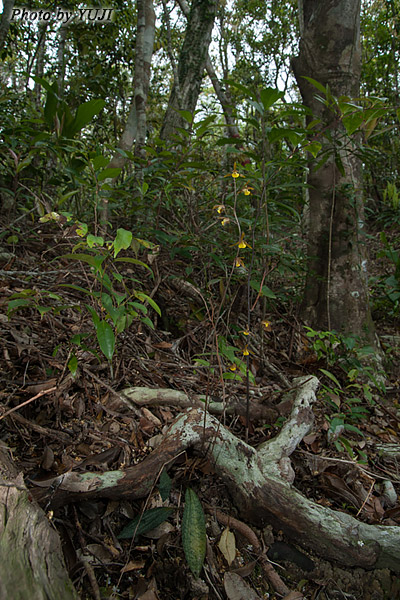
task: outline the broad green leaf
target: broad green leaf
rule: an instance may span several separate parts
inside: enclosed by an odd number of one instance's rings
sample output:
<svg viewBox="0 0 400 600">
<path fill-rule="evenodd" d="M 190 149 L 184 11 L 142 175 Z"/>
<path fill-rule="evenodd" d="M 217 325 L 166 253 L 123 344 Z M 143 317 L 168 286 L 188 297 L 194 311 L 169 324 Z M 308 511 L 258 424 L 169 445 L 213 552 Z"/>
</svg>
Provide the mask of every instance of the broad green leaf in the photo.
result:
<svg viewBox="0 0 400 600">
<path fill-rule="evenodd" d="M 50 84 L 44 80 L 40 78 L 34 78 L 38 82 L 47 90 L 46 101 L 44 109 L 44 117 L 49 127 L 52 128 L 54 124 L 54 117 L 55 117 L 59 100 L 57 95 L 58 93 L 58 88 L 57 81 L 50 85 Z"/>
<path fill-rule="evenodd" d="M 128 524 L 121 532 L 118 536 L 118 539 L 129 539 L 140 535 L 157 527 L 162 523 L 170 516 L 174 509 L 169 507 L 160 507 L 146 510 L 143 515 L 139 515 Z"/>
<path fill-rule="evenodd" d="M 188 488 L 185 495 L 185 506 L 182 521 L 182 541 L 184 553 L 189 566 L 194 576 L 199 577 L 203 565 L 206 552 L 206 530 L 205 519 L 203 509 L 199 499 L 196 494 L 192 489 Z"/>
<path fill-rule="evenodd" d="M 81 131 L 86 125 L 90 123 L 94 116 L 98 114 L 104 107 L 106 103 L 105 100 L 99 99 L 93 99 L 84 103 L 79 106 L 76 112 L 75 117 L 72 122 L 66 127 L 65 127 L 63 132 L 65 136 L 71 138 L 77 133 Z"/>
<path fill-rule="evenodd" d="M 338 387 L 340 390 L 342 386 L 341 385 L 335 376 L 330 372 L 324 369 L 320 368 L 319 370 L 335 383 Z"/>
<path fill-rule="evenodd" d="M 107 168 L 102 171 L 97 177 L 97 181 L 100 182 L 105 180 L 106 179 L 113 179 L 117 177 L 118 177 L 121 172 L 122 168 Z"/>
<path fill-rule="evenodd" d="M 108 360 L 111 361 L 114 353 L 115 347 L 115 335 L 111 326 L 107 321 L 101 320 L 96 326 L 96 333 L 100 348 L 103 353 Z"/>
<path fill-rule="evenodd" d="M 7 307 L 7 312 L 8 316 L 14 311 L 18 309 L 23 307 L 32 306 L 32 302 L 30 299 L 26 299 L 20 298 L 21 299 L 17 299 L 9 301 Z"/>
<path fill-rule="evenodd" d="M 86 241 L 90 249 L 96 245 L 99 246 L 103 246 L 104 244 L 104 238 L 100 236 L 95 236 L 91 234 L 88 234 L 86 238 Z"/>
<path fill-rule="evenodd" d="M 342 120 L 344 126 L 348 135 L 350 136 L 359 129 L 364 120 L 364 116 L 362 111 L 358 112 L 353 112 L 345 115 Z"/>
<path fill-rule="evenodd" d="M 190 111 L 184 110 L 179 110 L 177 111 L 188 124 L 191 125 L 193 121 L 193 115 Z"/>
<path fill-rule="evenodd" d="M 260 95 L 261 100 L 265 111 L 267 111 L 273 104 L 284 96 L 284 92 L 280 92 L 279 90 L 269 87 L 262 89 Z"/>
<path fill-rule="evenodd" d="M 114 249 L 114 259 L 122 249 L 126 249 L 130 247 L 132 240 L 132 232 L 124 229 L 123 228 L 119 228 L 115 239 L 113 243 Z"/>
<path fill-rule="evenodd" d="M 92 163 L 94 170 L 97 171 L 102 168 L 104 168 L 110 163 L 109 159 L 102 155 L 98 155 L 93 158 Z"/>
<path fill-rule="evenodd" d="M 305 149 L 312 154 L 312 155 L 315 159 L 321 149 L 322 147 L 322 145 L 318 142 L 314 141 L 305 146 Z"/>
</svg>

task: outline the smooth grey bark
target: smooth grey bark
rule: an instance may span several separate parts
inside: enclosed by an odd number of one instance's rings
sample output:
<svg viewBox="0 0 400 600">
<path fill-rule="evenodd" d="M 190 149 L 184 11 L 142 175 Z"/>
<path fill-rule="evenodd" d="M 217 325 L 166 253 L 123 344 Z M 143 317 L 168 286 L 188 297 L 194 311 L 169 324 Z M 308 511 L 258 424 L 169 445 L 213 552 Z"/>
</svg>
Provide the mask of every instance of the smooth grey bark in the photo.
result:
<svg viewBox="0 0 400 600">
<path fill-rule="evenodd" d="M 0 598 L 14 600 L 79 600 L 67 573 L 62 553 L 61 545 L 58 535 L 41 508 L 34 502 L 25 486 L 22 475 L 19 475 L 10 458 L 10 450 L 0 446 Z"/>
<path fill-rule="evenodd" d="M 311 109 L 312 115 L 307 119 L 320 119 L 319 123 L 312 131 L 312 136 L 322 144 L 322 151 L 329 153 L 329 158 L 321 168 L 315 169 L 320 157 L 311 161 L 308 179 L 310 204 L 308 238 L 308 267 L 302 311 L 302 317 L 313 328 L 352 333 L 370 341 L 374 341 L 374 330 L 369 307 L 362 190 L 361 163 L 355 152 L 357 139 L 349 139 L 339 116 L 315 97 L 320 92 L 303 77 L 310 77 L 329 88 L 331 93 L 337 97 L 357 98 L 359 94 L 361 63 L 360 28 L 360 0 L 303 0 L 300 20 L 302 32 L 299 55 L 291 63 L 305 105 Z M 343 172 L 337 167 L 338 160 L 343 165 Z M 328 141 L 327 132 L 331 135 Z"/>
<path fill-rule="evenodd" d="M 147 122 L 146 113 L 146 106 L 150 82 L 151 68 L 151 62 L 153 53 L 155 34 L 155 26 L 156 18 L 153 4 L 153 0 L 138 0 L 137 5 L 137 30 L 135 50 L 134 92 L 130 107 L 128 116 L 124 130 L 118 143 L 117 147 L 125 151 L 130 151 L 135 143 L 135 154 L 140 154 L 142 148 L 145 142 Z M 126 158 L 116 152 L 113 157 L 108 166 L 110 168 L 122 168 L 126 162 Z"/>
<path fill-rule="evenodd" d="M 186 110 L 193 113 L 196 107 L 207 59 L 216 12 L 217 0 L 193 0 L 190 11 L 184 41 L 180 53 L 178 67 L 178 81 L 174 81 L 160 134 L 161 139 L 168 140 L 178 127 L 184 127 L 186 122 L 177 111 Z"/>
<path fill-rule="evenodd" d="M 15 0 L 3 0 L 3 11 L 1 16 L 0 25 L 0 50 L 3 49 L 8 32 L 11 20 L 12 13 L 14 6 Z"/>
</svg>

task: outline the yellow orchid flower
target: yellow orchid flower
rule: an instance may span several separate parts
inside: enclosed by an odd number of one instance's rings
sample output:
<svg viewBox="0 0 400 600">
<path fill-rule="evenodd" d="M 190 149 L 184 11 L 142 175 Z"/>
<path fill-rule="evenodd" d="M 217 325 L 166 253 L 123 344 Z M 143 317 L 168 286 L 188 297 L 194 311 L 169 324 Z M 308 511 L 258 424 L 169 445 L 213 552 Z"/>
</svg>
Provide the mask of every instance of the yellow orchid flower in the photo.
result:
<svg viewBox="0 0 400 600">
<path fill-rule="evenodd" d="M 251 190 L 255 189 L 247 185 L 241 190 L 243 194 L 247 196 L 250 195 L 251 195 Z"/>
<path fill-rule="evenodd" d="M 247 247 L 250 248 L 252 247 L 244 240 L 244 232 L 242 232 L 240 240 L 235 244 L 240 248 L 242 249 Z"/>
<path fill-rule="evenodd" d="M 244 175 L 240 174 L 237 170 L 236 166 L 236 162 L 234 162 L 234 165 L 232 173 L 225 175 L 225 177 L 230 176 L 235 179 L 240 177 L 244 177 Z"/>
<path fill-rule="evenodd" d="M 225 206 L 222 204 L 218 204 L 213 207 L 213 210 L 217 210 L 218 214 L 220 214 L 225 211 Z"/>
<path fill-rule="evenodd" d="M 235 267 L 245 267 L 245 265 L 243 259 L 241 257 L 237 257 L 235 260 Z"/>
</svg>

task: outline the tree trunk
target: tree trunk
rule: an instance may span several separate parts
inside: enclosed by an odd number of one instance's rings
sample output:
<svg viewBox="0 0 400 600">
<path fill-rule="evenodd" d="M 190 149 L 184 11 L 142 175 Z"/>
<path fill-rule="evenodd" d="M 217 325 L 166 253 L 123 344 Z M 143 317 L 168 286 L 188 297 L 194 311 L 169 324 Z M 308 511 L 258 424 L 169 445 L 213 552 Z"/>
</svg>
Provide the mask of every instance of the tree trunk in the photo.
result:
<svg viewBox="0 0 400 600">
<path fill-rule="evenodd" d="M 205 67 L 208 75 L 211 81 L 216 95 L 221 105 L 224 115 L 229 137 L 235 138 L 239 138 L 240 134 L 233 115 L 231 98 L 229 97 L 229 93 L 223 90 L 217 75 L 214 69 L 209 53 L 207 51 L 207 57 Z M 179 5 L 186 18 L 188 19 L 190 14 L 190 8 L 186 0 L 178 0 Z"/>
<path fill-rule="evenodd" d="M 153 0 L 137 0 L 137 28 L 135 54 L 134 92 L 125 127 L 117 147 L 124 151 L 131 151 L 135 142 L 135 155 L 140 156 L 145 143 L 147 124 L 146 109 L 151 73 L 151 62 L 153 53 L 155 34 L 155 26 L 156 18 L 153 4 Z M 127 157 L 116 151 L 107 168 L 122 168 L 127 161 Z M 108 200 L 103 198 L 100 210 L 102 223 L 106 223 L 108 219 Z M 139 168 L 136 172 L 136 179 L 141 181 L 141 171 Z"/>
<path fill-rule="evenodd" d="M 299 56 L 293 60 L 292 65 L 304 104 L 313 112 L 308 121 L 319 118 L 319 123 L 312 130 L 312 136 L 322 144 L 321 155 L 311 162 L 308 179 L 310 207 L 308 241 L 308 267 L 302 311 L 303 318 L 311 327 L 355 334 L 366 340 L 373 341 L 374 331 L 369 304 L 365 247 L 361 168 L 361 163 L 355 152 L 357 140 L 348 137 L 339 116 L 316 97 L 318 90 L 303 77 L 310 77 L 327 87 L 334 96 L 356 98 L 359 94 L 361 63 L 360 32 L 360 0 L 304 0 L 301 21 L 303 31 L 301 39 Z M 323 151 L 330 157 L 320 168 L 315 169 Z"/>
<path fill-rule="evenodd" d="M 0 51 L 2 51 L 4 47 L 10 24 L 12 14 L 14 6 L 14 0 L 3 0 L 3 11 L 1 16 L 0 25 Z"/>
<path fill-rule="evenodd" d="M 155 34 L 155 12 L 152 0 L 138 0 L 137 5 L 137 31 L 135 53 L 135 69 L 134 92 L 126 124 L 118 145 L 119 148 L 125 151 L 131 151 L 136 140 L 135 152 L 139 152 L 139 148 L 144 144 L 146 133 L 146 105 L 150 82 L 151 68 L 151 63 L 153 51 Z M 109 168 L 122 168 L 127 159 L 116 152 L 113 158 L 108 165 Z"/>
<path fill-rule="evenodd" d="M 14 600 L 77 600 L 77 595 L 67 573 L 62 554 L 61 545 L 57 533 L 43 512 L 32 499 L 25 487 L 22 476 L 18 474 L 8 455 L 8 449 L 0 446 L 0 598 Z"/>
<path fill-rule="evenodd" d="M 168 107 L 164 119 L 160 135 L 162 139 L 168 140 L 178 127 L 184 127 L 186 122 L 177 111 L 186 110 L 193 113 L 196 107 L 208 54 L 208 50 L 211 40 L 211 36 L 216 12 L 217 0 L 193 0 L 188 18 L 188 22 L 184 41 L 180 53 L 178 69 L 178 81 L 175 81 L 170 95 Z"/>
</svg>

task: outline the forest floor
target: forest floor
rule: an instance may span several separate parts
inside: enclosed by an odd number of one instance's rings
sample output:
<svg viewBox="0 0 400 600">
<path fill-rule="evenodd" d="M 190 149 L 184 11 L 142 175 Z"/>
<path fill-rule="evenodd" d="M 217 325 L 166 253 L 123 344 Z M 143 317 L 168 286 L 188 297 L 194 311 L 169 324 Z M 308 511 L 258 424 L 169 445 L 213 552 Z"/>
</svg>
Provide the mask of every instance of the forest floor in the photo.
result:
<svg viewBox="0 0 400 600">
<path fill-rule="evenodd" d="M 246 437 L 246 380 L 221 380 L 216 362 L 213 369 L 195 362 L 196 358 L 208 359 L 214 333 L 194 286 L 182 288 L 186 264 L 181 260 L 172 260 L 164 249 L 152 266 L 158 276 L 147 280 L 145 288 L 162 309 L 162 318 L 153 313 L 154 331 L 139 321 L 119 335 L 113 366 L 93 353 L 91 344 L 72 345 L 71 336 L 94 331 L 84 304 L 88 298 L 64 284 L 88 288 L 87 271 L 81 263 L 60 258 L 70 251 L 70 241 L 51 227 L 29 232 L 14 248 L 0 249 L 0 441 L 11 449 L 13 458 L 29 489 L 66 472 L 118 470 L 136 464 L 149 455 L 183 408 L 174 404 L 150 405 L 131 410 L 119 393 L 130 387 L 181 390 L 190 398 L 204 395 L 216 402 L 229 398 L 237 400 L 237 413 L 225 415 L 224 424 L 241 440 Z M 232 527 L 234 538 L 222 535 L 227 527 L 207 511 L 207 551 L 201 584 L 196 585 L 185 559 L 180 535 L 185 489 L 192 487 L 204 507 L 210 507 L 240 521 L 240 516 L 209 461 L 187 453 L 177 457 L 169 471 L 172 485 L 164 504 L 175 508 L 170 519 L 134 540 L 119 539 L 120 531 L 140 512 L 163 504 L 157 489 L 142 501 L 96 499 L 66 504 L 50 512 L 46 502 L 42 507 L 60 534 L 68 571 L 81 598 L 125 598 L 143 600 L 282 598 L 265 576 L 244 532 Z M 390 356 L 386 394 L 373 392 L 373 401 L 361 400 L 367 416 L 351 422 L 361 431 L 342 431 L 342 450 L 330 433 L 330 416 L 327 395 L 338 404 L 341 398 L 322 386 L 318 402 L 314 407 L 315 425 L 290 458 L 296 474 L 295 485 L 307 498 L 372 524 L 400 525 L 400 454 L 389 456 L 380 450 L 384 444 L 400 448 L 399 372 L 400 342 L 396 324 L 379 319 L 376 327 Z M 310 373 L 322 378 L 321 367 L 342 380 L 340 364 L 328 365 L 309 348 L 302 348 L 303 330 L 295 315 L 295 305 L 289 311 L 276 305 L 257 317 L 268 320 L 268 330 L 254 329 L 249 362 L 254 379 L 249 388 L 253 404 L 247 442 L 254 447 L 277 434 L 291 409 L 281 402 L 285 391 L 283 380 Z M 305 551 L 270 526 L 254 531 L 280 577 L 289 589 L 313 600 L 379 600 L 400 598 L 400 578 L 386 569 L 367 571 L 358 568 L 346 569 Z M 30 289 L 31 304 L 8 313 L 8 301 Z M 243 304 L 238 295 L 229 317 L 240 327 L 246 328 Z M 381 481 L 391 480 L 395 495 L 388 499 Z M 79 362 L 73 376 L 67 365 L 74 351 Z M 148 277 L 137 266 L 136 277 Z"/>
</svg>

